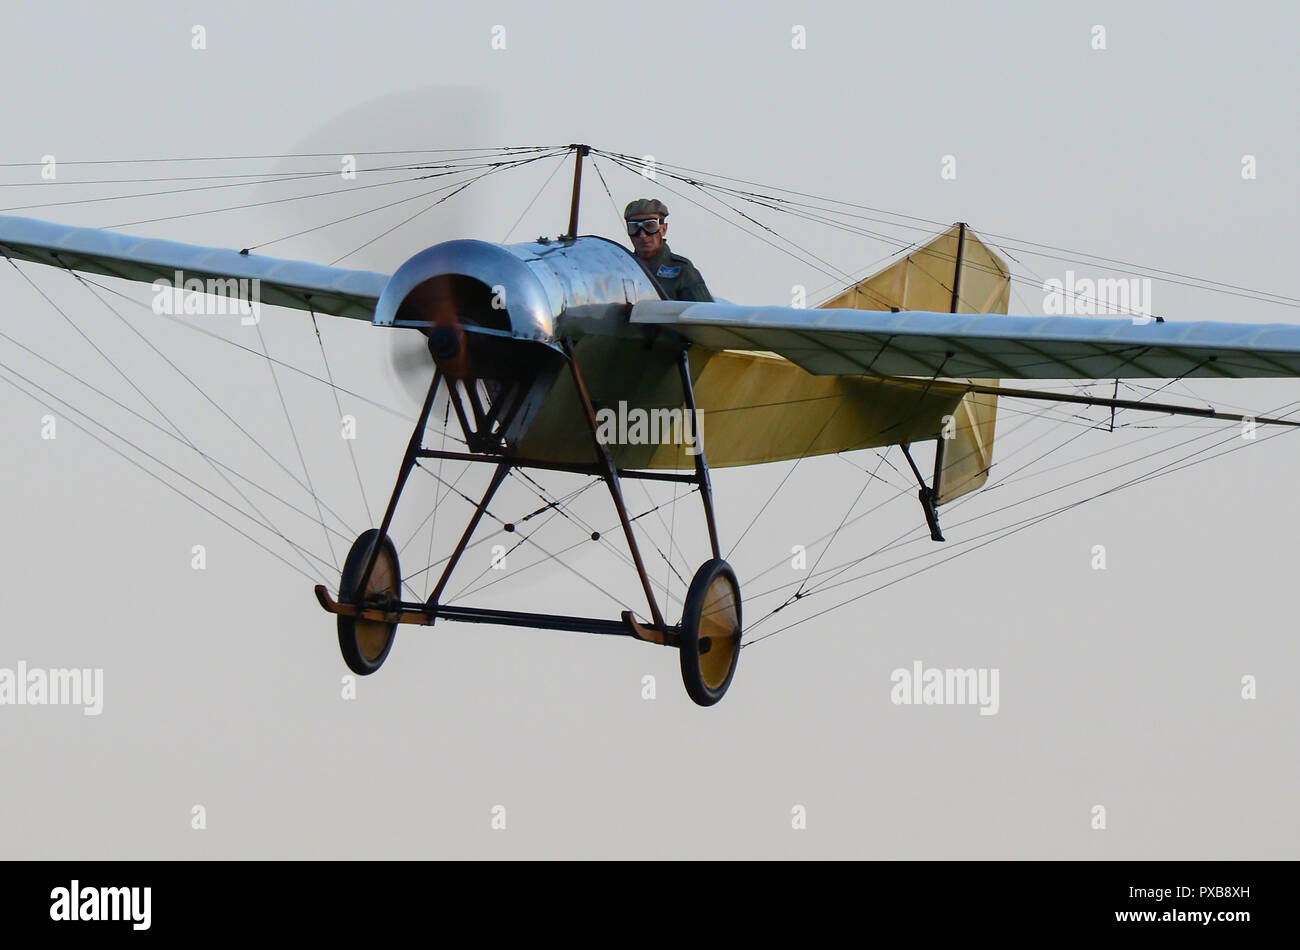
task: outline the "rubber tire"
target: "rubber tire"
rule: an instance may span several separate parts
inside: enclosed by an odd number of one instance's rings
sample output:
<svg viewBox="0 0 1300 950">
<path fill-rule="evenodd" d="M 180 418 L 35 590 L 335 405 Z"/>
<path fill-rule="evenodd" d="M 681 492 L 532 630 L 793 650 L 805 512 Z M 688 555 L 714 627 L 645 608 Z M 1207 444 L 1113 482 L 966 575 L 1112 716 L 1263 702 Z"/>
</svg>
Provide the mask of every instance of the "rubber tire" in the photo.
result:
<svg viewBox="0 0 1300 950">
<path fill-rule="evenodd" d="M 695 573 L 685 599 L 680 629 L 679 658 L 683 682 L 690 698 L 700 706 L 711 706 L 720 701 L 727 691 L 734 676 L 740 652 L 739 643 L 742 629 L 739 585 L 733 570 L 724 559 L 714 558 L 704 563 Z M 736 618 L 734 637 L 735 645 L 725 677 L 719 682 L 713 677 L 715 685 L 709 685 L 701 668 L 700 639 L 701 620 L 705 607 L 705 599 L 711 586 L 719 576 L 732 585 Z"/>
<path fill-rule="evenodd" d="M 358 675 L 365 676 L 376 672 L 383 664 L 391 650 L 395 638 L 396 622 L 384 624 L 387 629 L 387 639 L 382 649 L 376 656 L 368 657 L 363 653 L 358 638 L 358 623 L 367 624 L 375 623 L 340 614 L 336 617 L 339 645 L 345 662 L 350 670 Z M 340 581 L 340 603 L 353 603 L 357 584 L 364 569 L 367 555 L 373 539 L 379 537 L 379 529 L 369 529 L 357 538 L 347 556 Z M 391 558 L 394 576 L 399 579 L 394 594 L 400 594 L 400 567 L 396 550 L 390 538 L 384 534 L 382 538 L 380 556 Z"/>
</svg>

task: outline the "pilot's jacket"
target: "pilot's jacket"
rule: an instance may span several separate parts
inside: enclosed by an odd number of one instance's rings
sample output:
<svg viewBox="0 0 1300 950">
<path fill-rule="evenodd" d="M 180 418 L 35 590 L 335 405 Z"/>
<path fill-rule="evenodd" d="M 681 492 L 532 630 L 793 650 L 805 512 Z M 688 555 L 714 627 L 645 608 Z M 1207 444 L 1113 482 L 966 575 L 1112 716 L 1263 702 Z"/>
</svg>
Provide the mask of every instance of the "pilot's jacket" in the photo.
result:
<svg viewBox="0 0 1300 950">
<path fill-rule="evenodd" d="M 641 261 L 643 265 L 663 289 L 668 299 L 690 301 L 712 302 L 713 299 L 701 275 L 688 258 L 671 253 L 666 240 L 659 251 L 649 262 Z"/>
</svg>

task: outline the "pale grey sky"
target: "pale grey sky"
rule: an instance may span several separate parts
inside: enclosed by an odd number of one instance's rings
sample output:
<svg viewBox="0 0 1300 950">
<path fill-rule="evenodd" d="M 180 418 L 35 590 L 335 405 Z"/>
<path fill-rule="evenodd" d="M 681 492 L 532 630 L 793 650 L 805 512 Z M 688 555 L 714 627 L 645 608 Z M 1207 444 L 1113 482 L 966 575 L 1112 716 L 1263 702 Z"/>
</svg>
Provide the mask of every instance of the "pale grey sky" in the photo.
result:
<svg viewBox="0 0 1300 950">
<path fill-rule="evenodd" d="M 387 666 L 344 701 L 333 619 L 317 606 L 308 579 L 93 441 L 46 399 L 38 402 L 0 385 L 7 604 L 0 665 L 103 668 L 103 714 L 85 718 L 77 708 L 0 706 L 0 748 L 12 777 L 0 794 L 0 855 L 15 857 L 470 857 L 1297 858 L 1297 713 L 1291 548 L 1300 508 L 1286 489 L 1300 446 L 1290 434 L 1089 503 L 746 648 L 728 697 L 707 711 L 685 697 L 673 652 L 620 639 L 446 624 L 400 630 Z M 190 186 L 193 182 L 66 185 L 66 181 L 227 173 L 224 165 L 75 165 L 81 161 L 580 142 L 977 230 L 1291 296 L 1297 175 L 1293 6 L 1087 3 L 630 5 L 501 3 L 470 13 L 460 4 L 78 3 L 11 11 L 0 44 L 7 119 L 0 131 L 0 209 Z M 1051 424 L 1004 405 L 991 489 L 949 510 L 946 551 L 922 539 L 854 570 L 974 548 L 978 533 L 1098 491 L 1208 444 L 1176 445 L 1212 431 L 1153 418 L 1113 435 Z M 747 596 L 790 582 L 788 551 L 835 529 L 867 476 L 841 458 L 804 461 L 763 510 L 790 464 L 715 473 L 724 550 L 764 511 L 731 558 Z M 114 407 L 108 395 L 168 425 L 7 263 L 0 281 L 4 333 L 105 392 L 94 395 L 3 338 L 1 363 L 100 419 L 215 491 L 234 497 L 211 469 L 156 429 Z M 199 448 L 287 498 L 293 483 L 109 311 L 66 275 L 21 267 Z M 298 475 L 297 454 L 265 361 L 109 296 L 120 312 Z M 671 244 L 698 264 L 716 296 L 785 304 L 794 283 L 822 289 L 831 281 L 683 199 L 663 194 L 671 209 Z M 388 272 L 420 248 L 454 235 L 502 241 L 552 169 L 543 163 L 485 180 L 446 216 L 418 218 L 343 263 Z M 566 559 L 595 586 L 556 565 L 521 571 L 469 603 L 616 616 L 618 600 L 639 605 L 634 575 L 594 545 Z M 124 230 L 212 246 L 250 247 L 383 202 L 376 192 L 150 222 Z M 358 533 L 369 520 L 324 387 L 280 378 L 317 493 Z M 321 318 L 334 381 L 413 417 L 416 403 L 389 371 L 389 331 Z M 285 195 L 266 185 L 5 212 L 100 228 Z M 891 671 L 924 665 L 999 669 L 1000 711 L 890 704 Z M 382 510 L 411 424 L 368 403 L 344 403 L 358 417 L 357 453 L 370 509 Z M 1170 319 L 1296 323 L 1295 308 L 1156 281 L 1153 308 Z M 409 215 L 403 206 L 264 248 L 266 254 L 329 262 Z M 844 529 L 823 565 L 858 558 L 924 523 L 906 498 Z M 1300 398 L 1293 381 L 1175 384 L 1161 396 L 1265 411 Z M 783 233 L 848 273 L 887 263 L 895 246 L 803 223 Z M 261 325 L 272 356 L 321 374 L 320 352 L 306 315 L 276 310 Z M 1014 252 L 1012 312 L 1039 312 L 1038 279 L 1124 273 Z M 511 241 L 558 233 L 567 221 L 567 166 L 513 230 Z M 757 630 L 769 631 L 904 574 L 905 566 L 805 600 Z M 619 239 L 617 216 L 596 175 L 587 176 L 582 230 Z M 675 510 L 686 577 L 705 556 L 696 498 Z M 334 563 L 319 524 L 266 503 L 289 537 Z M 434 497 L 431 478 L 414 479 L 393 534 L 411 538 Z M 1029 503 L 1028 496 L 1158 448 L 1159 458 Z M 435 548 L 450 548 L 469 509 L 453 500 L 439 508 Z M 603 165 L 617 207 L 647 191 L 644 181 Z M 614 514 L 597 485 L 576 510 L 606 531 Z M 333 169 L 325 159 L 241 163 L 239 171 Z M 429 554 L 427 525 L 402 555 L 407 572 Z M 537 538 L 554 551 L 576 537 L 560 519 Z M 486 545 L 458 572 L 453 591 L 487 567 Z M 501 511 L 526 514 L 538 499 L 512 487 Z M 257 350 L 259 340 L 227 322 L 213 332 Z M 45 154 L 59 160 L 59 183 L 36 183 Z M 41 416 L 59 416 L 58 439 L 41 440 Z M 490 829 L 492 806 L 507 807 L 507 830 Z M 207 547 L 207 570 L 190 569 L 194 544 Z M 893 493 L 873 485 L 855 514 Z M 807 831 L 791 829 L 793 806 L 807 807 Z M 460 484 L 473 495 L 488 473 L 471 471 Z M 1258 699 L 1240 697 L 1245 675 L 1258 677 Z M 656 676 L 657 699 L 641 699 L 642 676 Z M 104 282 L 147 304 L 149 289 Z M 1255 155 L 1258 178 L 1242 180 L 1242 156 Z M 191 829 L 192 806 L 206 808 L 208 829 Z M 943 156 L 956 157 L 957 179 L 940 179 Z M 1107 571 L 1089 566 L 1097 544 L 1107 548 Z M 191 49 L 193 25 L 206 28 L 207 49 Z M 807 49 L 790 48 L 794 26 L 806 27 Z M 1107 829 L 1090 828 L 1095 805 L 1106 807 Z M 543 478 L 557 494 L 581 483 Z"/>
</svg>

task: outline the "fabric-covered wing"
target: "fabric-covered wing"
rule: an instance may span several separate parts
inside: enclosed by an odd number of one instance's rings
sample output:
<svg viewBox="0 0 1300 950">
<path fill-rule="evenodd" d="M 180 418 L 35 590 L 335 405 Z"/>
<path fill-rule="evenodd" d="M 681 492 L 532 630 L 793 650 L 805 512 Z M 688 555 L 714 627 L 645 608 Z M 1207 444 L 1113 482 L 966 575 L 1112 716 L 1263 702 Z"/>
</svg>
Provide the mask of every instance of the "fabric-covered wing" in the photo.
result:
<svg viewBox="0 0 1300 950">
<path fill-rule="evenodd" d="M 174 282 L 177 270 L 186 278 L 209 279 L 259 280 L 260 303 L 369 321 L 389 275 L 334 268 L 296 261 L 268 258 L 232 250 L 202 247 L 164 240 L 143 238 L 97 229 L 67 226 L 35 219 L 0 215 L 0 255 L 73 270 L 151 283 L 159 278 Z"/>
<path fill-rule="evenodd" d="M 774 351 L 816 375 L 1072 379 L 1218 377 L 1236 378 L 1300 376 L 1300 325 L 1264 324 L 1142 322 L 1127 318 L 1013 316 L 910 311 L 890 312 L 842 309 L 817 310 L 704 303 L 657 301 L 635 304 L 630 318 L 633 323 L 662 325 L 709 349 Z"/>
</svg>

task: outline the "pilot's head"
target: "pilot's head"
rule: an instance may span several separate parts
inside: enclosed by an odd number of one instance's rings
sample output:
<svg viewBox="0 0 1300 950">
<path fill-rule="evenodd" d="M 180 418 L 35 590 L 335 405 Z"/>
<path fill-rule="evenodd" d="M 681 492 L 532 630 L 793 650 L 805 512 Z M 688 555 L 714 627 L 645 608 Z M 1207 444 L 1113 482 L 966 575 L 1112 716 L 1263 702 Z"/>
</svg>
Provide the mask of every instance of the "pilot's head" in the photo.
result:
<svg viewBox="0 0 1300 950">
<path fill-rule="evenodd" d="M 666 219 L 668 212 L 666 205 L 657 199 L 644 198 L 633 201 L 627 205 L 624 216 L 627 223 L 628 233 L 637 256 L 643 260 L 650 260 L 662 249 L 667 228 Z"/>
</svg>

